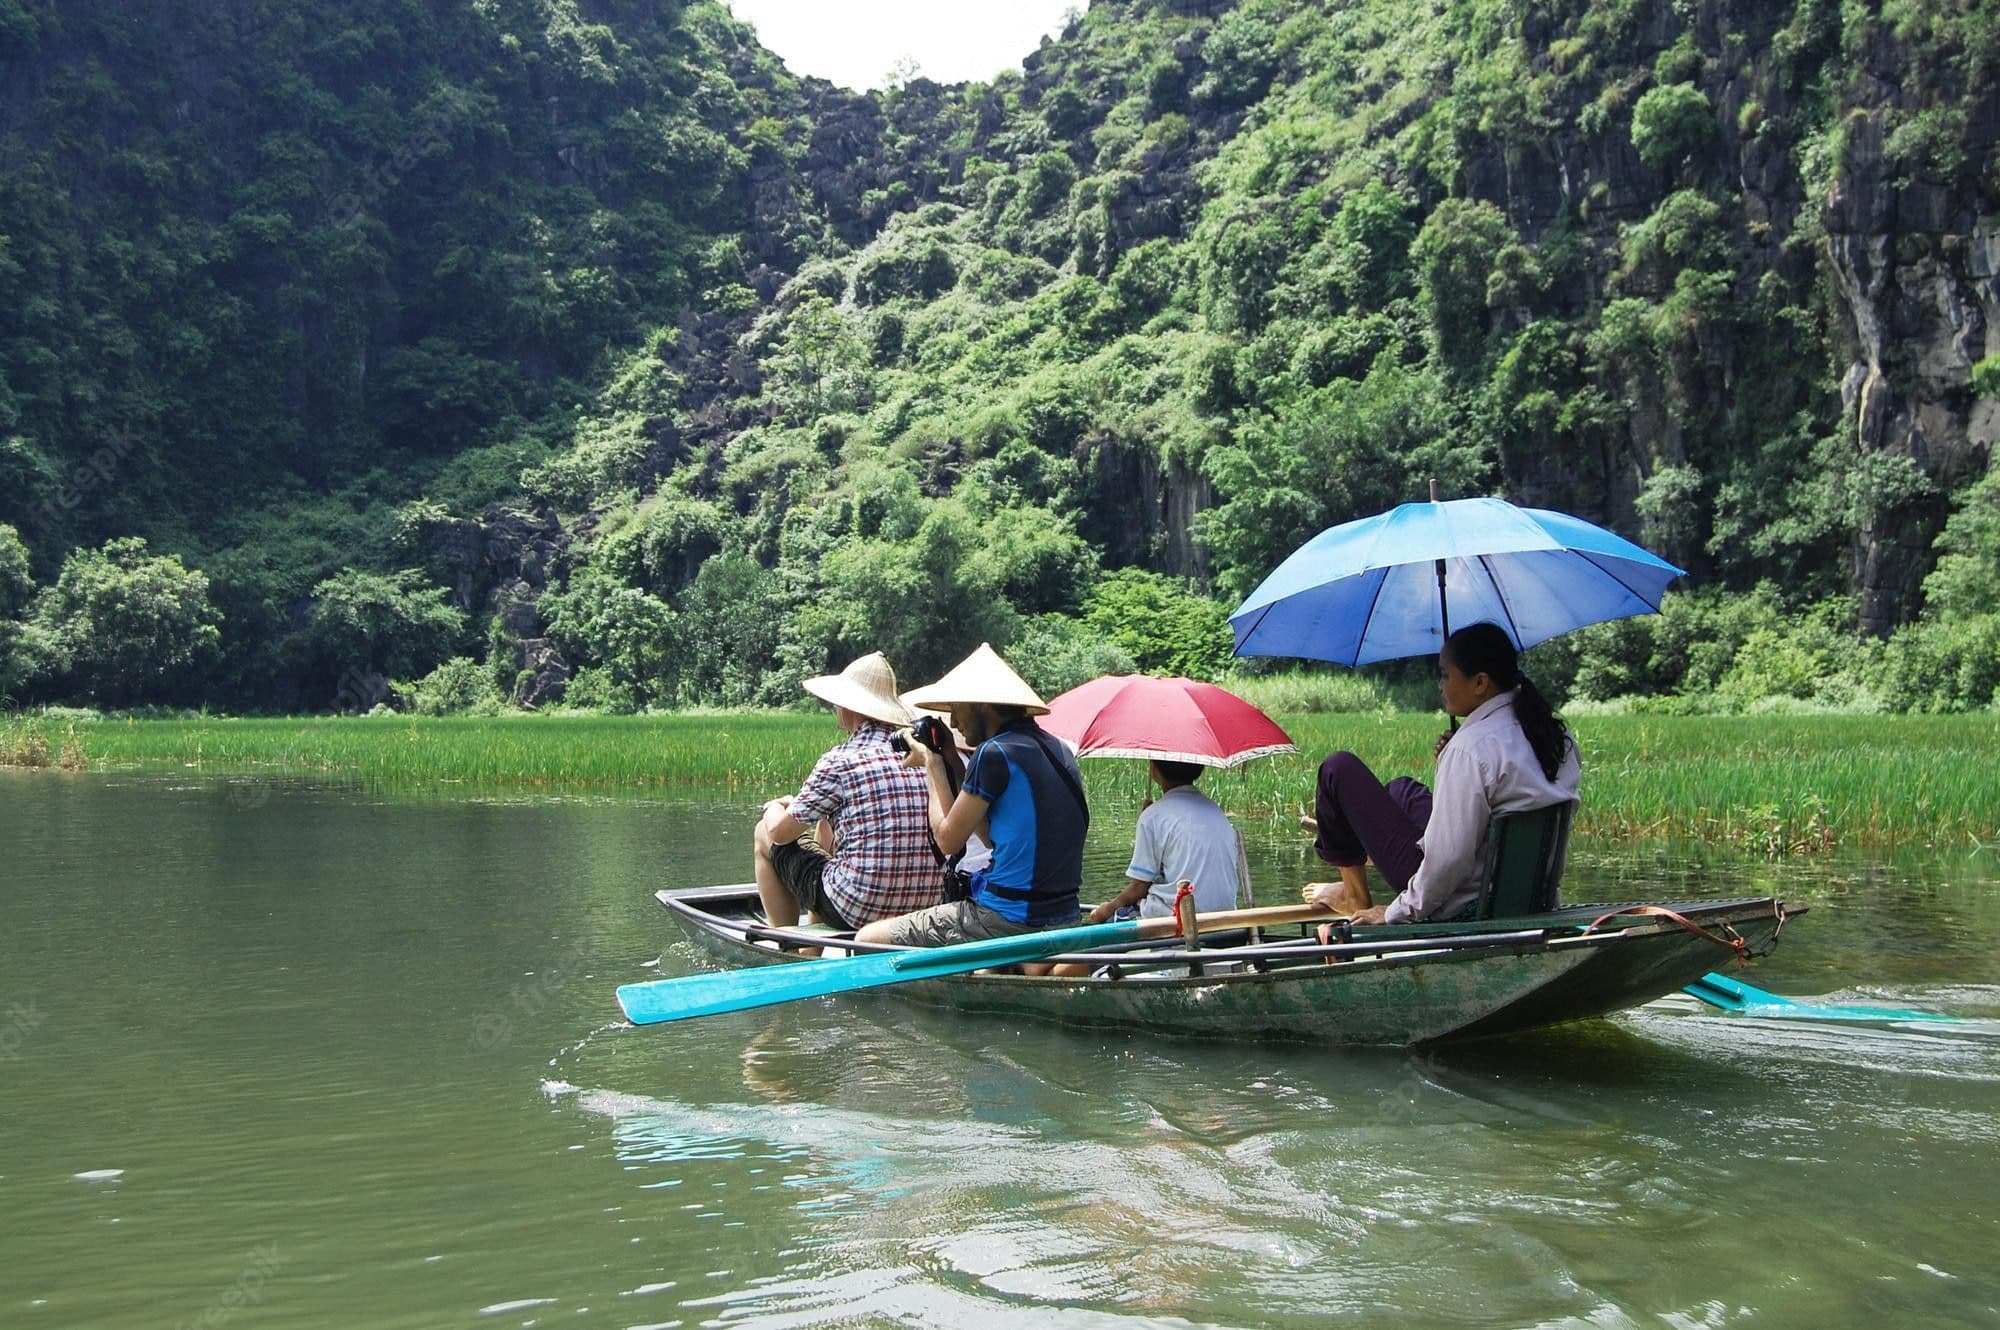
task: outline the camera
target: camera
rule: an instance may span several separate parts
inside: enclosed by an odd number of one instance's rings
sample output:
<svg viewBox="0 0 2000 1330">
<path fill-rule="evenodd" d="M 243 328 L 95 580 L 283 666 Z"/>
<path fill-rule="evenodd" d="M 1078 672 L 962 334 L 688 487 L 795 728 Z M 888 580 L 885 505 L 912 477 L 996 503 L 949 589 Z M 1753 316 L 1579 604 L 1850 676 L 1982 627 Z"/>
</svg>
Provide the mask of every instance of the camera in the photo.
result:
<svg viewBox="0 0 2000 1330">
<path fill-rule="evenodd" d="M 893 750 L 906 755 L 910 751 L 909 742 L 911 736 L 931 751 L 942 754 L 954 744 L 949 726 L 938 717 L 926 714 L 918 716 L 909 731 L 897 731 L 890 736 L 890 744 Z"/>
<path fill-rule="evenodd" d="M 942 753 L 954 746 L 953 736 L 948 725 L 941 719 L 933 715 L 919 715 L 912 728 L 915 737 L 934 752 Z"/>
</svg>

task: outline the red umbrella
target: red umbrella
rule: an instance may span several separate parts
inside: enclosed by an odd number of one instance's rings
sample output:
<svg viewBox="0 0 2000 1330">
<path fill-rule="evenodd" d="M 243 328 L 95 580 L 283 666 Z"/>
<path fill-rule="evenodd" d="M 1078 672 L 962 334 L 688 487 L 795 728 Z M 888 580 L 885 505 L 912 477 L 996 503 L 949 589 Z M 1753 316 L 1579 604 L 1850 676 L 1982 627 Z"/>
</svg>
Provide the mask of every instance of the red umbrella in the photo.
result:
<svg viewBox="0 0 2000 1330">
<path fill-rule="evenodd" d="M 1078 755 L 1168 760 L 1226 769 L 1265 755 L 1298 751 L 1285 732 L 1256 706 L 1216 685 L 1189 679 L 1133 675 L 1100 677 L 1049 700 L 1049 713 L 1038 720 L 1042 729 L 1075 745 Z"/>
</svg>

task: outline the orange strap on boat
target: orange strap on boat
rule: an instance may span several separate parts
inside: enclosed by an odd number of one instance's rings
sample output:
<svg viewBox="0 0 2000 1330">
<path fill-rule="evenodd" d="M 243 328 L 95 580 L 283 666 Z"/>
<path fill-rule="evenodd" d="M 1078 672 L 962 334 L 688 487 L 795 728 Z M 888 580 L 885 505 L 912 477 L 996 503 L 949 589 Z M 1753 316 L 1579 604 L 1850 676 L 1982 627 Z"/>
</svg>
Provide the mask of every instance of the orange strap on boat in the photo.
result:
<svg viewBox="0 0 2000 1330">
<path fill-rule="evenodd" d="M 1179 885 L 1173 905 L 1172 910 L 1175 920 L 1175 936 L 1184 936 L 1184 919 L 1180 907 L 1182 901 L 1194 896 L 1194 885 L 1189 881 L 1182 881 Z"/>
<path fill-rule="evenodd" d="M 1352 924 L 1350 919 L 1342 918 L 1331 922 L 1318 924 L 1316 931 L 1316 936 L 1321 946 L 1330 946 L 1336 943 L 1345 944 L 1353 942 Z M 1338 958 L 1330 954 L 1321 956 L 1323 964 L 1334 964 Z"/>
<path fill-rule="evenodd" d="M 1747 941 L 1726 921 L 1719 925 L 1726 937 L 1710 931 L 1679 913 L 1661 906 L 1649 905 L 1633 905 L 1601 915 L 1582 931 L 1587 935 L 1607 921 L 1622 915 L 1639 915 L 1663 917 L 1679 925 L 1686 930 L 1731 952 L 1739 965 L 1746 965 L 1751 956 Z"/>
</svg>

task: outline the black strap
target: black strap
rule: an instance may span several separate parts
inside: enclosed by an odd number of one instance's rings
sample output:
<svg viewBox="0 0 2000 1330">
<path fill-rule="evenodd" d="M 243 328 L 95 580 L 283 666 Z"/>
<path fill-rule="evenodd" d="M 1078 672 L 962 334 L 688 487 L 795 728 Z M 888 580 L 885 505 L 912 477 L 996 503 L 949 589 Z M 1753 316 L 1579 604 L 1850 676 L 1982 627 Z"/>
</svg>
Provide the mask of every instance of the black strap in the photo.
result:
<svg viewBox="0 0 2000 1330">
<path fill-rule="evenodd" d="M 948 754 L 933 749 L 933 756 L 943 764 L 948 791 L 951 797 L 946 803 L 947 811 L 956 799 L 962 786 L 964 770 L 963 763 L 955 749 Z M 966 853 L 966 848 L 962 846 L 956 853 L 947 856 L 936 841 L 935 833 L 931 830 L 927 812 L 926 817 L 926 834 L 936 861 L 955 874 L 958 865 Z M 928 806 L 929 793 L 927 788 L 926 801 Z M 928 784 L 928 771 L 924 775 Z"/>
<path fill-rule="evenodd" d="M 1073 797 L 1087 825 L 1089 816 L 1087 801 L 1079 781 L 1071 773 L 1068 766 L 1051 750 L 1049 736 L 1030 720 L 1023 728 L 1036 742 L 1053 768 Z"/>
</svg>

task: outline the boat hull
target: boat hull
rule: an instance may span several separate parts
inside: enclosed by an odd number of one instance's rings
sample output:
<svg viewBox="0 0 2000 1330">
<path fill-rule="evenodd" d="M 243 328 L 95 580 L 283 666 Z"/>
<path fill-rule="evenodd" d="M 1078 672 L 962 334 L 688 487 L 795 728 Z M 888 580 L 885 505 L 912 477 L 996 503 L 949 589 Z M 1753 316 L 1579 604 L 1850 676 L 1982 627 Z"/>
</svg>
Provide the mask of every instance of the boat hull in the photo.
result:
<svg viewBox="0 0 2000 1330">
<path fill-rule="evenodd" d="M 1625 916 L 1589 933 L 1583 930 L 1610 906 L 1585 906 L 1533 917 L 1470 925 L 1356 929 L 1355 941 L 1435 937 L 1439 947 L 1322 961 L 1302 926 L 1265 939 L 1258 961 L 1238 961 L 1227 946 L 1204 952 L 1199 974 L 1138 951 L 1121 958 L 1116 974 L 1074 978 L 982 973 L 916 981 L 882 991 L 900 999 L 1003 1019 L 1188 1038 L 1352 1045 L 1408 1045 L 1497 1035 L 1604 1015 L 1678 990 L 1729 959 L 1718 946 L 1670 920 Z M 656 893 L 694 942 L 722 965 L 810 964 L 771 936 L 756 913 L 754 888 L 727 887 Z M 1675 910 L 1711 932 L 1726 923 L 1755 951 L 1769 945 L 1784 915 L 1773 899 L 1676 904 Z M 1297 961 L 1280 957 L 1273 943 L 1306 951 Z"/>
</svg>

